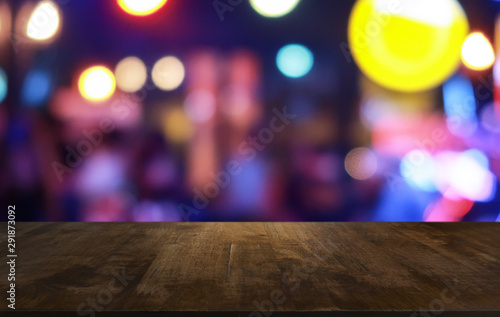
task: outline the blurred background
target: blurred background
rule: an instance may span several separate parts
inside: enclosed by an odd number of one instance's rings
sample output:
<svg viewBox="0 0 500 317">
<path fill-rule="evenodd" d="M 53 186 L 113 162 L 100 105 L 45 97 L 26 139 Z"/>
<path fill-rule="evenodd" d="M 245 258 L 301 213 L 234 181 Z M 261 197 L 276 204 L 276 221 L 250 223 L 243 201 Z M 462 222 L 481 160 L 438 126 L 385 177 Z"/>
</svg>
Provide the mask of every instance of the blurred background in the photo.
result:
<svg viewBox="0 0 500 317">
<path fill-rule="evenodd" d="M 27 221 L 500 221 L 500 88 L 500 19 L 500 2 L 489 0 L 368 0 L 316 1 L 294 0 L 43 0 L 0 1 L 0 195 L 2 206 L 16 204 L 17 219 Z"/>
</svg>

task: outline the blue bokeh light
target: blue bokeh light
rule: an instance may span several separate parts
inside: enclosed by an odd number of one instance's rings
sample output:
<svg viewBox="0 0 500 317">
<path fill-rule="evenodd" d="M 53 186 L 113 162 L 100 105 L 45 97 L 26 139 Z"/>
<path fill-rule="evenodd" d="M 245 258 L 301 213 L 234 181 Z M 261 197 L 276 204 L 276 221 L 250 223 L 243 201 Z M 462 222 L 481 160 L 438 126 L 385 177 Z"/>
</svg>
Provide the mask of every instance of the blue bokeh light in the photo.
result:
<svg viewBox="0 0 500 317">
<path fill-rule="evenodd" d="M 44 71 L 40 70 L 34 70 L 29 72 L 24 82 L 22 90 L 22 102 L 29 106 L 39 106 L 46 102 L 51 93 L 52 87 L 51 79 L 48 73 Z"/>
<path fill-rule="evenodd" d="M 415 150 L 408 153 L 402 160 L 400 166 L 400 170 L 401 174 L 408 185 L 416 189 L 427 192 L 435 192 L 436 188 L 434 184 L 434 177 L 436 170 L 435 162 L 429 153 L 421 150 Z"/>
<path fill-rule="evenodd" d="M 460 75 L 456 75 L 443 84 L 443 93 L 444 109 L 447 116 L 447 124 L 450 132 L 458 136 L 471 136 L 476 130 L 478 126 L 478 120 L 476 114 L 476 103 L 473 85 L 469 79 Z"/>
<path fill-rule="evenodd" d="M 8 81 L 7 76 L 3 69 L 1 67 L 0 69 L 0 102 L 3 102 L 5 99 L 7 95 L 8 89 Z"/>
<path fill-rule="evenodd" d="M 293 78 L 297 78 L 305 76 L 311 69 L 314 63 L 314 57 L 310 50 L 305 47 L 305 46 L 297 44 L 289 44 L 280 49 L 277 55 L 276 59 L 276 63 L 278 68 L 285 76 Z"/>
</svg>

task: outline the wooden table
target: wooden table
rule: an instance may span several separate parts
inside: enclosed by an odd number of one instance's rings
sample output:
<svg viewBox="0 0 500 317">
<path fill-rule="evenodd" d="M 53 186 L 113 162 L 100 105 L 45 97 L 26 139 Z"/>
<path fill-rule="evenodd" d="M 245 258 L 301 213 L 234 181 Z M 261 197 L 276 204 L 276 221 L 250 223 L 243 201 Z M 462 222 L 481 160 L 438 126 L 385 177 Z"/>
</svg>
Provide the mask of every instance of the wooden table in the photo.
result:
<svg viewBox="0 0 500 317">
<path fill-rule="evenodd" d="M 451 316 L 500 316 L 500 224 L 489 223 L 181 223 L 18 223 L 16 237 L 16 311 L 19 316 L 92 316 L 97 312 L 97 316 L 236 316 L 243 317 L 298 316 L 396 316 L 416 317 Z M 5 263 L 1 266 L 1 286 L 6 296 L 8 267 Z M 1 229 L 2 250 L 6 250 L 6 222 Z M 8 301 L 4 298 L 0 313 L 6 313 Z"/>
</svg>

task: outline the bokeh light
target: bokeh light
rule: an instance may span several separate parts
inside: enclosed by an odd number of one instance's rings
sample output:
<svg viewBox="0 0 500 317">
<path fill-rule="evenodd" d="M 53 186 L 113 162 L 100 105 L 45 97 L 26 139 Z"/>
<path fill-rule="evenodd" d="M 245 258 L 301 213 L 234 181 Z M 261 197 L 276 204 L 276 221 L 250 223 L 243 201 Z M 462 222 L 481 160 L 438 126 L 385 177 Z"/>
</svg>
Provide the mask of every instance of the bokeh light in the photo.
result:
<svg viewBox="0 0 500 317">
<path fill-rule="evenodd" d="M 474 205 L 474 202 L 466 199 L 453 200 L 442 197 L 435 203 L 430 205 L 426 210 L 424 214 L 424 220 L 428 222 L 442 222 L 459 221 L 471 210 Z"/>
<path fill-rule="evenodd" d="M 482 202 L 490 201 L 494 196 L 496 189 L 496 176 L 488 170 L 488 159 L 485 154 L 477 150 L 469 150 L 464 152 L 456 152 L 448 151 L 437 154 L 435 158 L 437 163 L 435 178 L 435 183 L 440 192 L 448 199 L 456 200 L 465 199 Z"/>
<path fill-rule="evenodd" d="M 216 102 L 214 94 L 209 91 L 200 89 L 192 92 L 186 97 L 184 104 L 184 108 L 187 115 L 193 122 L 200 123 L 208 121 L 214 116 L 216 109 Z"/>
<path fill-rule="evenodd" d="M 31 70 L 26 77 L 22 89 L 22 94 L 21 94 L 23 103 L 30 106 L 39 106 L 46 102 L 50 94 L 52 89 L 52 85 L 50 75 L 46 71 L 38 70 Z"/>
<path fill-rule="evenodd" d="M 348 153 L 345 159 L 345 168 L 348 174 L 353 178 L 359 180 L 366 180 L 372 177 L 376 172 L 378 163 L 377 158 L 374 152 L 367 148 L 355 148 Z"/>
<path fill-rule="evenodd" d="M 265 17 L 275 18 L 284 16 L 292 11 L 298 4 L 301 0 L 250 0 L 250 3 L 253 9 L 261 15 Z"/>
<path fill-rule="evenodd" d="M 279 50 L 276 59 L 277 67 L 285 76 L 293 78 L 298 78 L 306 75 L 311 69 L 314 63 L 314 59 L 313 55 L 310 50 L 302 45 L 296 44 L 291 44 L 285 46 Z"/>
<path fill-rule="evenodd" d="M 0 70 L 0 103 L 4 101 L 7 96 L 8 88 L 8 80 L 7 76 L 5 72 L 1 67 Z"/>
<path fill-rule="evenodd" d="M 42 184 L 48 195 L 34 195 L 26 220 L 168 221 L 170 212 L 180 219 L 191 209 L 174 210 L 180 204 L 210 205 L 206 213 L 190 216 L 190 221 L 491 221 L 499 217 L 500 139 L 500 59 L 496 59 L 500 20 L 490 6 L 481 4 L 467 12 L 475 29 L 471 30 L 459 0 L 357 0 L 347 4 L 341 1 L 259 0 L 221 0 L 214 12 L 209 0 L 205 10 L 193 10 L 186 1 L 150 0 L 77 1 L 29 0 L 11 7 L 0 0 L 0 42 L 8 51 L 0 70 L 0 138 L 5 139 L 5 172 L 15 177 L 0 184 L 0 194 L 19 196 L 38 192 Z M 42 137 L 44 147 L 27 141 L 32 134 Z M 227 176 L 239 174 L 238 180 L 225 186 Z M 221 21 L 227 19 L 238 22 L 221 28 Z M 113 11 L 109 20 L 102 14 Z"/>
<path fill-rule="evenodd" d="M 192 123 L 182 107 L 176 106 L 167 110 L 164 114 L 162 120 L 163 130 L 167 138 L 171 141 L 175 143 L 184 143 L 189 141 L 194 131 Z"/>
<path fill-rule="evenodd" d="M 476 102 L 474 89 L 470 79 L 460 75 L 455 75 L 446 82 L 443 86 L 443 98 L 444 108 L 447 118 L 447 126 L 449 131 L 455 135 L 465 137 L 473 135 L 478 126 L 478 122 L 476 112 Z"/>
<path fill-rule="evenodd" d="M 480 115 L 481 121 L 481 126 L 487 131 L 491 133 L 500 133 L 500 114 L 499 114 L 495 111 L 495 107 L 494 104 L 490 104 L 483 107 L 483 108 Z"/>
<path fill-rule="evenodd" d="M 407 184 L 416 189 L 429 192 L 433 192 L 437 189 L 434 184 L 434 176 L 436 171 L 436 167 L 433 159 L 430 154 L 422 150 L 414 150 L 407 154 L 402 160 L 400 166 L 400 171 Z"/>
<path fill-rule="evenodd" d="M 60 27 L 61 22 L 60 13 L 58 8 L 56 4 L 52 1 L 42 1 L 36 6 L 31 15 L 28 21 L 26 29 L 26 35 L 31 39 L 38 41 L 45 41 L 49 40 L 55 36 L 58 31 Z"/>
<path fill-rule="evenodd" d="M 118 0 L 118 5 L 126 12 L 132 15 L 137 16 L 146 16 L 152 14 L 157 11 L 166 4 L 167 0 Z"/>
<path fill-rule="evenodd" d="M 490 42 L 481 32 L 475 32 L 470 34 L 464 42 L 462 48 L 462 59 L 465 65 L 469 68 L 475 70 L 484 70 L 490 68 L 494 64 L 495 60 L 495 55 L 492 46 Z"/>
<path fill-rule="evenodd" d="M 460 4 L 455 0 L 443 0 L 439 1 L 427 0 L 414 1 L 410 0 L 357 0 L 350 17 L 348 29 L 349 47 L 352 54 L 359 67 L 365 75 L 380 85 L 391 89 L 410 92 L 426 90 L 438 86 L 455 71 L 460 64 L 460 53 L 463 42 L 468 32 L 468 23 L 467 18 Z"/>
<path fill-rule="evenodd" d="M 4 1 L 0 3 L 0 43 L 2 43 L 6 40 L 8 39 L 10 32 L 11 34 L 12 22 L 12 15 L 11 10 L 7 2 Z"/>
<path fill-rule="evenodd" d="M 116 84 L 118 88 L 125 92 L 132 93 L 138 91 L 143 87 L 146 82 L 147 78 L 147 69 L 144 63 L 139 58 L 135 57 L 126 57 L 118 63 L 115 69 Z"/>
<path fill-rule="evenodd" d="M 173 56 L 167 56 L 157 61 L 153 67 L 152 74 L 152 78 L 154 83 L 158 88 L 162 90 L 169 91 L 174 90 L 180 86 L 184 80 L 185 76 L 185 69 L 183 63 L 177 58 Z"/>
<path fill-rule="evenodd" d="M 112 72 L 107 68 L 103 66 L 94 66 L 87 69 L 80 75 L 78 83 L 78 87 L 81 94 L 84 98 L 90 101 L 103 101 L 109 98 L 114 93 L 116 86 L 115 78 Z"/>
</svg>

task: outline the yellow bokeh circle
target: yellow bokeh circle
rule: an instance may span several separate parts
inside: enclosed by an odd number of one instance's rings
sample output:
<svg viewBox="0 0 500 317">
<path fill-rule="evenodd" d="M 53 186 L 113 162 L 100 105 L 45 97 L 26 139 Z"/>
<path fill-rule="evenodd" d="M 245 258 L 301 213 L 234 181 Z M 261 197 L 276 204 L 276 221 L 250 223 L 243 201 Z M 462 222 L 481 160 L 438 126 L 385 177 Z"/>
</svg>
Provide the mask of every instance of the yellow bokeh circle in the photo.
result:
<svg viewBox="0 0 500 317">
<path fill-rule="evenodd" d="M 366 76 L 382 86 L 399 91 L 411 92 L 427 90 L 438 86 L 454 73 L 461 63 L 461 48 L 469 29 L 467 17 L 461 5 L 455 0 L 358 0 L 355 4 L 350 17 L 348 30 L 349 48 L 354 59 L 361 70 Z"/>
<path fill-rule="evenodd" d="M 289 13 L 294 10 L 297 5 L 299 4 L 300 0 L 250 0 L 250 4 L 254 10 L 264 17 L 271 18 L 278 18 L 283 16 Z"/>
<path fill-rule="evenodd" d="M 158 88 L 162 90 L 169 91 L 176 89 L 181 85 L 184 80 L 185 76 L 185 69 L 183 64 L 177 57 L 173 56 L 167 56 L 159 60 L 154 64 L 152 72 L 152 78 L 154 83 Z"/>
<path fill-rule="evenodd" d="M 147 68 L 142 60 L 136 57 L 133 56 L 122 59 L 115 68 L 115 72 L 116 83 L 118 87 L 124 92 L 133 93 L 139 91 L 143 87 L 147 80 Z"/>
<path fill-rule="evenodd" d="M 167 0 L 117 0 L 119 6 L 126 12 L 132 15 L 137 16 L 146 16 L 154 13 L 164 6 Z"/>
<path fill-rule="evenodd" d="M 30 17 L 26 26 L 26 34 L 30 39 L 38 41 L 48 41 L 54 37 L 60 29 L 61 25 L 61 15 L 58 7 L 56 3 L 52 1 L 46 0 L 40 2 L 33 11 Z"/>
<path fill-rule="evenodd" d="M 106 100 L 112 96 L 114 92 L 116 87 L 116 83 L 114 75 L 109 69 L 103 66 L 94 66 L 85 70 L 80 76 L 78 82 L 78 87 L 81 94 L 87 100 L 95 102 L 102 101 Z"/>
<path fill-rule="evenodd" d="M 495 54 L 492 46 L 488 39 L 482 33 L 478 32 L 474 32 L 469 35 L 465 41 L 462 47 L 462 59 L 464 64 L 469 68 L 473 70 L 484 70 L 489 68 L 494 65 L 495 59 Z"/>
</svg>

